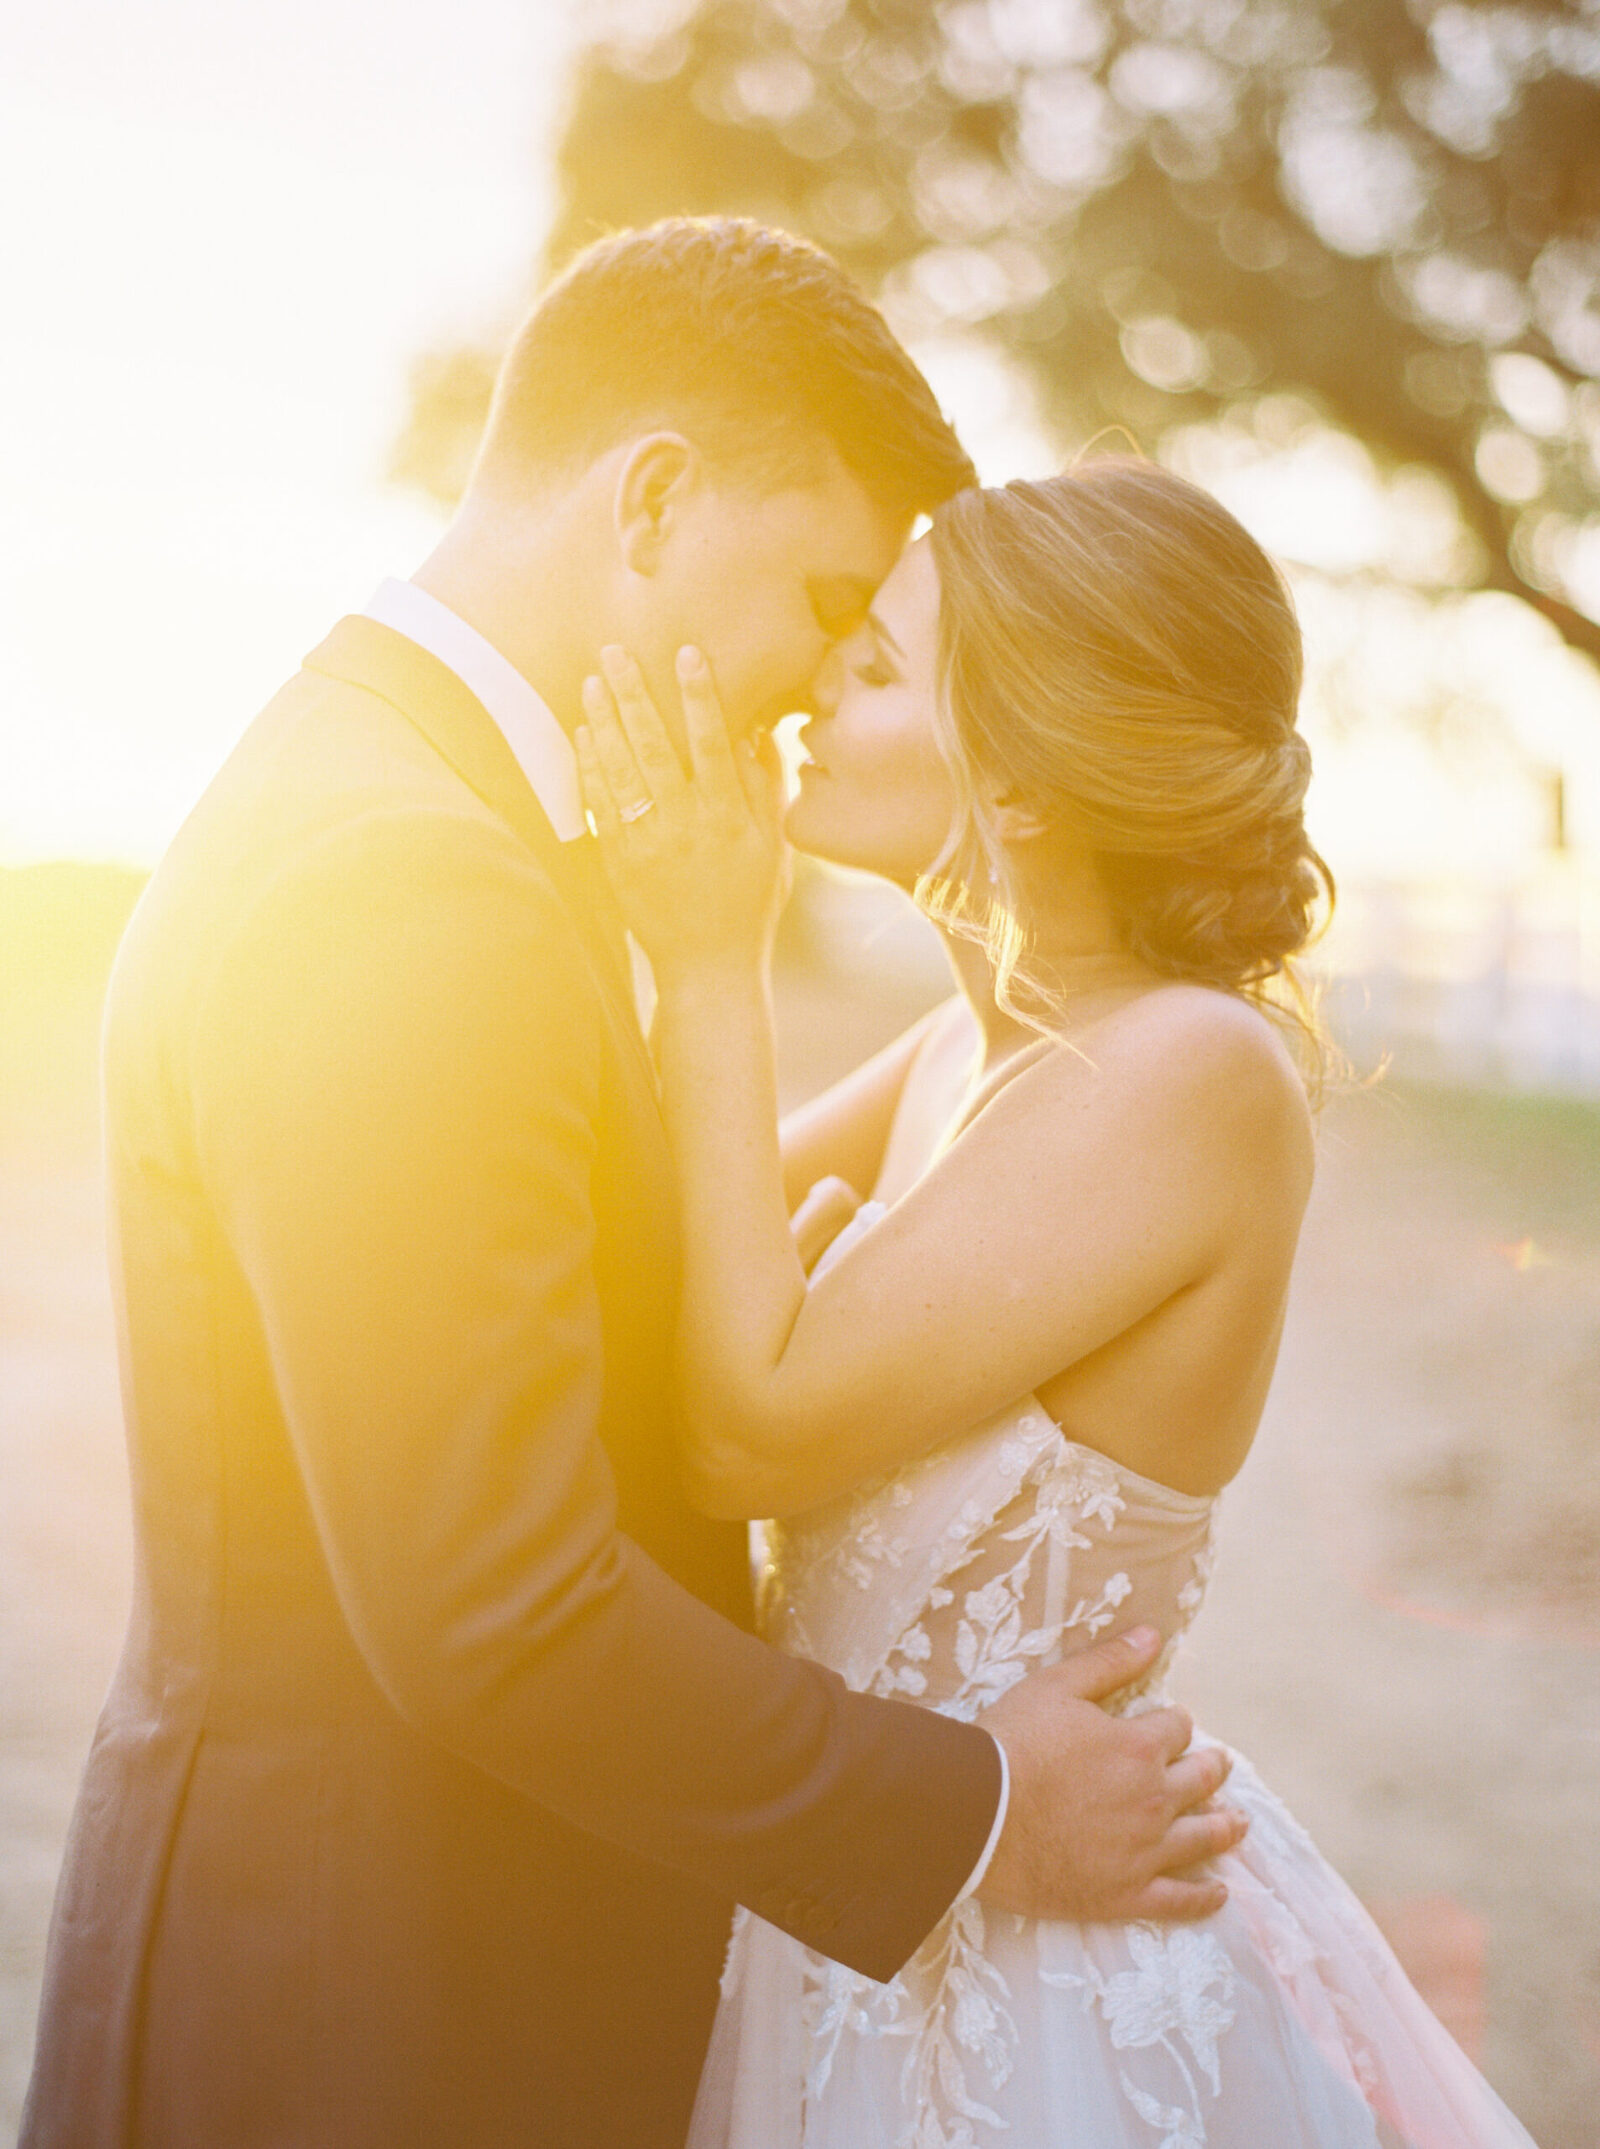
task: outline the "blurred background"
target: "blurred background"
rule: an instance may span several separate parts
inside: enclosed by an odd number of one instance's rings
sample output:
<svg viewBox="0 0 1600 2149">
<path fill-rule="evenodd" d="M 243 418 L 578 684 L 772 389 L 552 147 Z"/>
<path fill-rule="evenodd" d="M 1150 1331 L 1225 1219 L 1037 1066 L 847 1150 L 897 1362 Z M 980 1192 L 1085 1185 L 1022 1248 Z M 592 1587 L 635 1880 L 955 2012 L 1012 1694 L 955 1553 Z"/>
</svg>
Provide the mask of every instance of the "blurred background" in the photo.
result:
<svg viewBox="0 0 1600 2149">
<path fill-rule="evenodd" d="M 62 0 L 8 16 L 0 105 L 0 276 L 10 325 L 0 359 L 0 1929 L 0 2141 L 21 2108 L 48 1906 L 71 1796 L 127 1610 L 127 1523 L 96 1157 L 95 1036 L 107 965 L 142 877 L 250 716 L 337 616 L 428 550 L 469 465 L 499 348 L 544 274 L 601 229 L 686 210 L 754 212 L 822 239 L 865 279 L 925 366 L 989 481 L 1046 472 L 1095 439 L 1134 444 L 1216 490 L 1290 570 L 1311 650 L 1312 826 L 1342 885 L 1338 917 L 1318 956 L 1331 1018 L 1359 1066 L 1383 1077 L 1332 1102 L 1283 1365 L 1256 1455 L 1229 1499 L 1221 1570 L 1184 1674 L 1209 1728 L 1249 1750 L 1387 1924 L 1419 1981 L 1546 2149 L 1589 2149 L 1600 2087 L 1600 553 L 1600 7 L 1595 0 L 540 0 L 284 0 L 268 11 L 185 0 Z M 780 1012 L 787 1096 L 827 1081 L 947 989 L 927 930 L 870 882 L 804 872 L 783 937 Z"/>
</svg>

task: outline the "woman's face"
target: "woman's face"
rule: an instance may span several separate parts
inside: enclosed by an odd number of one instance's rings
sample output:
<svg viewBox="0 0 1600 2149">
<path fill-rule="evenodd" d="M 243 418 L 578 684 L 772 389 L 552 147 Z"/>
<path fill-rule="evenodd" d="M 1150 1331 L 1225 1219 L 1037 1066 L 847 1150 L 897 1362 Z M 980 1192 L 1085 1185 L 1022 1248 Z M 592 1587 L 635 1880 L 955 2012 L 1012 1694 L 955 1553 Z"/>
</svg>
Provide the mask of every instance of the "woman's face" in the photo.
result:
<svg viewBox="0 0 1600 2149">
<path fill-rule="evenodd" d="M 809 757 L 787 819 L 788 836 L 798 849 L 836 863 L 875 872 L 909 889 L 940 854 L 957 810 L 954 784 L 935 737 L 939 581 L 930 543 L 925 537 L 907 547 L 879 589 L 865 623 L 837 648 L 820 677 L 801 739 Z"/>
</svg>

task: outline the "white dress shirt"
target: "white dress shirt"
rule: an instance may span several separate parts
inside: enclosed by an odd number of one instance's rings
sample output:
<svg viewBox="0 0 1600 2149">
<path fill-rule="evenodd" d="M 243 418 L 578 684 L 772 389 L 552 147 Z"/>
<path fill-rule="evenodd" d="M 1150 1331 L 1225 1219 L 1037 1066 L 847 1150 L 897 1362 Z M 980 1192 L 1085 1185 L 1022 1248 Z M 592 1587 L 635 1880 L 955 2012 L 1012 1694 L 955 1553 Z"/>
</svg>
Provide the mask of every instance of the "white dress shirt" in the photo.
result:
<svg viewBox="0 0 1600 2149">
<path fill-rule="evenodd" d="M 438 659 L 469 689 L 501 731 L 558 838 L 565 843 L 587 833 L 575 749 L 546 703 L 507 658 L 454 611 L 410 581 L 391 578 L 384 581 L 364 609 L 367 616 L 396 631 Z M 1007 1816 L 1010 1788 L 1009 1764 L 1003 1744 L 995 1740 L 1001 1767 L 1000 1797 L 988 1840 L 957 1901 L 973 1894 L 991 1863 Z"/>
<path fill-rule="evenodd" d="M 365 608 L 366 615 L 411 640 L 449 668 L 478 700 L 498 726 L 560 841 L 567 842 L 587 833 L 575 749 L 543 698 L 499 650 L 442 602 L 409 581 L 392 578 L 383 582 Z"/>
</svg>

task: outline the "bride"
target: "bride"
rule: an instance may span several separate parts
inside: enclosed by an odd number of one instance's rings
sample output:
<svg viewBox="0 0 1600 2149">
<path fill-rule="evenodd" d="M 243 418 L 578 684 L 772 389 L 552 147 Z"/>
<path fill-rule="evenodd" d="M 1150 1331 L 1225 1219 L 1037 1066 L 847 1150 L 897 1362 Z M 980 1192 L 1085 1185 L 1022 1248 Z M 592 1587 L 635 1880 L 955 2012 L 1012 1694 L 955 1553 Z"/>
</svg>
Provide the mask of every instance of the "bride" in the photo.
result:
<svg viewBox="0 0 1600 2149">
<path fill-rule="evenodd" d="M 768 1635 L 868 1689 L 982 1721 L 1005 1744 L 1007 1692 L 1032 1669 L 1137 1619 L 1167 1638 L 1145 1705 L 1205 1592 L 1217 1496 L 1245 1460 L 1269 1386 L 1314 1158 L 1305 1073 L 1315 1082 L 1316 1032 L 1292 997 L 1292 963 L 1329 882 L 1301 821 L 1309 755 L 1295 727 L 1302 652 L 1288 593 L 1254 540 L 1208 495 L 1152 465 L 1107 459 L 1049 481 L 959 494 L 903 556 L 819 691 L 787 834 L 797 847 L 910 888 L 944 928 L 959 994 L 778 1131 L 766 975 L 783 855 L 771 743 L 729 742 L 703 659 L 679 661 L 689 774 L 623 652 L 585 690 L 585 788 L 625 916 L 655 967 L 662 1098 L 681 1186 L 685 1262 L 680 1347 L 684 1470 L 698 1503 L 719 1516 L 768 1517 L 762 1605 Z M 1197 1927 L 1037 1923 L 1007 1908 L 1004 1852 L 890 1984 L 874 1985 L 740 1911 L 691 2140 L 701 2149 L 1201 2149 L 1484 2149 L 1529 2138 L 1419 2000 L 1369 1918 L 1288 1813 L 1237 1756 L 1227 1793 L 1251 1828 L 1219 1866 L 1223 1910 Z M 837 1229 L 808 1281 L 798 1241 Z"/>
</svg>

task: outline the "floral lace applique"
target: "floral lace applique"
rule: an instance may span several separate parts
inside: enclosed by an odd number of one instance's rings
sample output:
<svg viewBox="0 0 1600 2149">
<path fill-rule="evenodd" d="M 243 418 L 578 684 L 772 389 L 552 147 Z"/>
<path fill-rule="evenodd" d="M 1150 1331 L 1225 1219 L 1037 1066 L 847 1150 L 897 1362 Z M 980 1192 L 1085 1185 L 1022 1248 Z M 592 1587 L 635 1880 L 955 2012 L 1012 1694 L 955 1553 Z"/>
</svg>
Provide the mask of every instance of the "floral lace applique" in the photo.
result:
<svg viewBox="0 0 1600 2149">
<path fill-rule="evenodd" d="M 1113 1714 L 1130 1715 L 1160 1705 L 1166 1690 L 1166 1681 L 1188 1627 L 1202 1605 L 1210 1583 L 1215 1560 L 1218 1502 L 1213 1500 L 1205 1520 L 1203 1536 L 1192 1552 L 1189 1578 L 1176 1593 L 1174 1603 L 1181 1620 L 1168 1637 L 1159 1656 L 1144 1677 L 1106 1704 Z"/>
<path fill-rule="evenodd" d="M 805 2094 L 808 2107 L 816 2108 L 826 2090 L 841 2041 L 847 2032 L 864 2036 L 905 2034 L 902 2013 L 908 1999 L 902 1974 L 882 1986 L 836 1962 L 808 1950 L 802 2017 L 810 2041 L 811 2059 L 806 2072 Z"/>
<path fill-rule="evenodd" d="M 1165 2134 L 1159 2149 L 1200 2149 L 1207 2139 L 1195 2067 L 1200 2070 L 1214 2097 L 1221 2093 L 1218 2039 L 1234 2022 L 1235 1973 L 1229 1957 L 1213 1934 L 1187 1927 L 1166 1931 L 1150 1925 L 1132 1925 L 1126 1932 L 1133 1968 L 1108 1976 L 1094 1968 L 1085 1976 L 1064 1972 L 1040 1972 L 1043 1983 L 1082 1991 L 1085 2008 L 1098 2004 L 1106 2020 L 1113 2047 L 1119 2050 L 1159 2047 L 1169 2055 L 1182 2080 L 1187 2105 L 1167 2105 L 1120 2072 L 1121 2086 L 1138 2115 Z M 1175 2040 L 1187 2047 L 1192 2068 Z"/>
<path fill-rule="evenodd" d="M 1215 1529 L 1218 1506 L 1214 1502 L 1208 1517 L 1204 1536 L 1192 1555 L 1191 1579 L 1179 1590 L 1176 1599 L 1177 1610 L 1190 1617 L 1197 1613 L 1205 1597 L 1212 1575 L 1216 1553 Z"/>
<path fill-rule="evenodd" d="M 881 1697 L 919 1698 L 927 1691 L 927 1674 L 921 1667 L 931 1659 L 933 1651 L 932 1641 L 925 1627 L 919 1622 L 908 1628 L 895 1645 L 890 1661 L 880 1668 L 872 1681 L 870 1691 Z"/>
<path fill-rule="evenodd" d="M 824 2097 L 841 2041 L 847 2033 L 908 2039 L 899 2077 L 900 2107 L 906 2118 L 892 2149 L 979 2149 L 973 2126 L 1005 2130 L 1007 2123 L 982 2097 L 981 2089 L 998 2093 L 1013 2072 L 1019 2030 L 1007 2004 L 1011 1996 L 1005 1977 L 985 1954 L 985 1918 L 981 1904 L 969 1897 L 955 1906 L 905 1969 L 885 1987 L 812 1954 L 806 1978 L 805 2018 L 813 2053 L 805 2084 L 806 2105 L 814 2110 Z M 973 2069 L 982 2075 L 980 2091 L 973 2088 Z"/>
<path fill-rule="evenodd" d="M 1034 1562 L 1053 1548 L 1062 1556 L 1093 1544 L 1080 1525 L 1092 1522 L 1109 1534 L 1125 1505 L 1113 1467 L 1105 1458 L 1058 1446 L 1032 1457 L 1019 1442 L 1002 1451 L 1002 1472 L 1018 1481 L 1017 1498 L 1031 1488 L 1033 1497 L 1026 1514 L 985 1541 L 986 1516 L 970 1503 L 957 1514 L 947 1534 L 962 1548 L 942 1583 L 931 1591 L 925 1613 L 902 1632 L 872 1682 L 872 1692 L 920 1698 L 929 1689 L 927 1667 L 935 1652 L 926 1614 L 944 1609 L 955 1601 L 947 1580 L 973 1564 L 983 1551 L 1005 1543 L 1019 1548 L 1011 1563 L 962 1596 L 961 1616 L 946 1639 L 958 1682 L 935 1703 L 942 1713 L 971 1721 L 1026 1675 L 1030 1662 L 1052 1655 L 1067 1631 L 1082 1627 L 1092 1640 L 1109 1625 L 1132 1589 L 1130 1577 L 1121 1569 L 1106 1578 L 1097 1591 L 1028 1624 L 1024 1618 L 1031 1599 L 1039 1596 Z"/>
<path fill-rule="evenodd" d="M 786 1645 L 806 1647 L 806 1605 L 824 1606 L 841 1669 L 849 1659 L 856 1604 L 865 1618 L 877 1586 L 903 1588 L 899 1632 L 861 1648 L 847 1675 L 877 1695 L 911 1699 L 963 1720 L 975 1719 L 1036 1666 L 1059 1655 L 1069 1632 L 1091 1641 L 1110 1628 L 1134 1590 L 1134 1554 L 1109 1557 L 1133 1493 L 1111 1459 L 1070 1441 L 1036 1408 L 1024 1408 L 990 1450 L 983 1482 L 956 1489 L 931 1530 L 917 1522 L 948 1463 L 935 1452 L 831 1508 L 776 1527 L 775 1604 L 784 1608 Z M 1004 1972 L 987 1952 L 984 1909 L 972 1898 L 955 1905 L 900 1974 L 883 1986 L 807 1950 L 804 1977 L 808 2108 L 821 2114 L 848 2039 L 905 2039 L 898 2075 L 901 2121 L 892 2149 L 978 2149 L 1008 2124 L 995 2105 L 1018 2060 L 1020 2034 Z M 1134 1970 L 1085 1988 L 1085 2005 L 1105 2005 L 1116 2045 L 1163 2044 L 1171 2053 L 1188 2104 L 1157 2099 L 1123 2079 L 1139 2115 L 1164 2128 L 1163 2149 L 1193 2149 L 1204 2141 L 1199 2078 L 1216 2088 L 1216 2039 L 1232 2020 L 1233 1968 L 1214 1938 L 1134 1928 Z M 1186 1568 L 1167 1656 L 1204 1592 L 1210 1560 L 1209 1516 L 1183 1526 L 1201 1531 Z"/>
</svg>

